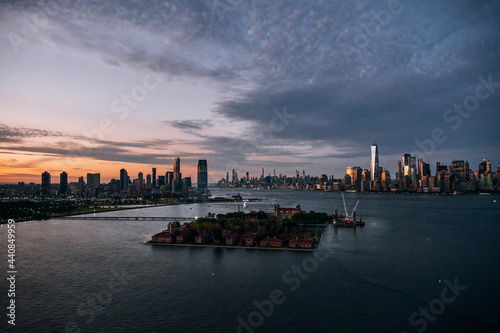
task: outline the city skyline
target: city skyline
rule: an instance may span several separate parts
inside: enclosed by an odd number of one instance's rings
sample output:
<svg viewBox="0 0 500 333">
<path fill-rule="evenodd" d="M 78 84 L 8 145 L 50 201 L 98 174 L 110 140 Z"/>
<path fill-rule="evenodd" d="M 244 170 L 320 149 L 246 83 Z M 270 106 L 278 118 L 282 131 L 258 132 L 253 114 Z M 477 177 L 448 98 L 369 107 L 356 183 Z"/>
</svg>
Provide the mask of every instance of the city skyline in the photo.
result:
<svg viewBox="0 0 500 333">
<path fill-rule="evenodd" d="M 320 178 L 325 175 L 338 179 L 342 179 L 345 175 L 350 173 L 348 169 L 353 169 L 358 168 L 369 173 L 369 179 L 372 181 L 383 178 L 385 172 L 389 172 L 389 180 L 399 180 L 406 175 L 415 180 L 417 175 L 436 175 L 442 171 L 447 172 L 449 167 L 453 172 L 456 169 L 466 169 L 474 172 L 485 173 L 483 172 L 494 173 L 500 171 L 500 164 L 497 166 L 488 159 L 484 159 L 478 164 L 477 169 L 469 166 L 471 165 L 467 159 L 461 160 L 455 159 L 443 164 L 439 161 L 431 165 L 422 159 L 407 153 L 403 153 L 397 164 L 396 172 L 392 173 L 384 166 L 378 164 L 378 146 L 374 143 L 371 150 L 371 162 L 369 167 L 355 166 L 346 167 L 346 172 L 342 176 L 323 173 L 317 174 L 311 174 L 307 173 L 307 177 L 316 177 Z M 154 187 L 159 184 L 153 181 L 157 168 L 153 166 L 151 174 L 146 174 L 147 183 L 141 170 L 137 174 L 137 178 L 131 177 L 125 168 L 120 169 L 118 177 L 112 177 L 108 179 L 102 179 L 105 183 L 117 179 L 122 184 L 127 181 L 137 180 L 141 184 L 150 184 Z M 198 181 L 201 177 L 203 181 L 202 189 L 206 189 L 207 184 L 215 184 L 221 179 L 214 175 L 211 183 L 210 180 L 210 172 L 207 166 L 207 160 L 198 160 L 196 176 L 198 189 L 200 185 Z M 162 175 L 161 170 L 159 177 L 163 177 L 167 182 L 176 181 L 175 173 L 179 173 L 179 180 L 183 178 L 180 166 L 180 158 L 176 157 L 173 163 L 173 168 L 167 171 Z M 230 182 L 237 182 L 241 179 L 258 179 L 260 174 L 252 174 L 250 177 L 250 172 L 240 172 L 244 176 L 239 177 L 237 171 L 233 169 L 231 172 Z M 273 176 L 271 177 L 294 177 L 290 174 L 281 172 L 281 170 L 269 169 L 267 173 L 263 167 L 259 177 Z M 81 176 L 75 176 L 71 179 L 66 171 L 60 172 L 60 179 L 67 183 L 71 180 L 79 181 L 85 177 Z M 91 187 L 95 188 L 95 184 L 100 184 L 100 173 L 86 173 L 87 181 L 96 177 L 97 181 L 93 180 Z M 43 170 L 40 184 L 44 183 L 44 177 L 48 177 L 48 183 L 55 183 L 51 181 L 52 173 Z M 373 165 L 378 165 L 378 175 L 373 175 Z M 298 169 L 295 169 L 295 178 L 300 178 L 300 173 Z M 228 179 L 230 173 L 228 170 L 222 179 Z M 302 168 L 302 177 L 306 176 L 306 170 Z M 120 185 L 120 189 L 125 190 L 127 186 Z M 455 165 L 461 161 L 461 167 Z M 195 176 L 189 175 L 188 178 L 192 178 Z"/>
<path fill-rule="evenodd" d="M 500 135 L 497 112 L 500 102 L 500 44 L 497 37 L 500 3 L 493 1 L 460 0 L 431 3 L 374 1 L 311 3 L 306 1 L 289 3 L 248 1 L 187 3 L 183 1 L 137 3 L 127 2 L 98 4 L 76 1 L 70 3 L 17 1 L 0 5 L 0 28 L 5 32 L 0 41 L 0 100 L 4 110 L 0 116 L 0 183 L 40 182 L 40 172 L 47 171 L 56 179 L 64 170 L 70 182 L 89 173 L 99 173 L 103 180 L 116 178 L 123 166 L 131 176 L 157 167 L 161 176 L 178 155 L 183 160 L 183 174 L 196 179 L 198 159 L 206 160 L 210 166 L 210 180 L 221 179 L 228 172 L 259 174 L 262 167 L 293 176 L 297 167 L 313 175 L 330 174 L 340 177 L 347 167 L 358 165 L 370 170 L 371 159 L 369 146 L 372 134 L 376 132 L 379 164 L 395 176 L 402 153 L 408 153 L 423 161 L 433 166 L 439 161 L 468 160 L 471 166 L 479 165 L 484 158 L 498 163 Z"/>
</svg>

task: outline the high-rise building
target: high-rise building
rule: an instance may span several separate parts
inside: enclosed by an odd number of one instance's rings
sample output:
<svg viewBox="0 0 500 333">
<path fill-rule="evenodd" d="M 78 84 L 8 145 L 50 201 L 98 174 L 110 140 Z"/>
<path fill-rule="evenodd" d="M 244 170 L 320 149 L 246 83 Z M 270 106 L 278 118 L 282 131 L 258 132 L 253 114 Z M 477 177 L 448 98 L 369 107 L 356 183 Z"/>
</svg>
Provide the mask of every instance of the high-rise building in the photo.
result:
<svg viewBox="0 0 500 333">
<path fill-rule="evenodd" d="M 375 143 L 375 139 L 371 148 L 371 165 L 370 169 L 371 179 L 373 181 L 377 180 L 380 178 L 379 169 L 378 147 Z"/>
<path fill-rule="evenodd" d="M 232 173 L 232 184 L 233 184 L 237 183 L 238 179 L 237 173 L 233 168 Z"/>
<path fill-rule="evenodd" d="M 183 193 L 183 194 L 187 195 L 191 186 L 191 177 L 185 177 L 187 178 L 183 178 L 181 184 L 181 190 Z"/>
<path fill-rule="evenodd" d="M 452 161 L 451 168 L 451 172 L 454 176 L 460 180 L 464 180 L 466 175 L 465 162 L 466 161 L 460 160 L 454 160 L 456 161 Z"/>
<path fill-rule="evenodd" d="M 154 166 L 152 169 L 152 186 L 155 187 L 156 187 L 157 183 L 156 174 L 156 169 Z"/>
<path fill-rule="evenodd" d="M 180 157 L 176 157 L 173 164 L 173 182 L 172 191 L 173 193 L 181 191 L 182 187 L 182 180 L 180 170 Z"/>
<path fill-rule="evenodd" d="M 41 193 L 43 196 L 47 196 L 50 194 L 51 176 L 47 171 L 46 171 L 42 173 L 41 184 Z"/>
<path fill-rule="evenodd" d="M 398 166 L 396 178 L 397 180 L 401 180 L 403 175 L 402 174 L 402 165 L 401 161 L 398 161 Z"/>
<path fill-rule="evenodd" d="M 491 173 L 491 162 L 489 161 L 487 161 L 486 166 L 486 173 Z"/>
<path fill-rule="evenodd" d="M 361 179 L 363 170 L 359 167 L 347 167 L 346 170 L 346 174 L 348 174 L 350 179 L 350 184 L 353 185 L 354 189 L 361 189 Z"/>
<path fill-rule="evenodd" d="M 167 189 L 165 190 L 172 192 L 173 180 L 173 172 L 171 171 L 167 171 L 165 175 L 165 183 L 167 187 Z"/>
<path fill-rule="evenodd" d="M 149 174 L 147 174 L 146 179 L 146 186 L 148 189 L 151 188 L 151 175 Z"/>
<path fill-rule="evenodd" d="M 404 176 L 408 176 L 412 181 L 416 180 L 417 172 L 416 161 L 416 157 L 412 156 L 410 155 L 412 154 L 402 154 L 402 160 L 403 174 Z"/>
<path fill-rule="evenodd" d="M 144 177 L 142 172 L 139 172 L 138 175 L 138 180 L 139 186 L 144 186 Z"/>
<path fill-rule="evenodd" d="M 421 177 L 430 176 L 430 165 L 424 162 L 422 158 L 418 159 L 418 175 L 421 179 Z"/>
<path fill-rule="evenodd" d="M 197 183 L 198 189 L 202 191 L 206 191 L 208 187 L 208 176 L 207 161 L 205 160 L 199 160 L 198 162 L 197 179 Z"/>
<path fill-rule="evenodd" d="M 129 178 L 128 175 L 127 171 L 125 169 L 121 169 L 120 172 L 120 191 L 126 191 L 128 187 Z"/>
<path fill-rule="evenodd" d="M 109 184 L 109 189 L 110 193 L 114 194 L 118 194 L 120 191 L 120 183 L 118 179 L 112 178 Z"/>
<path fill-rule="evenodd" d="M 448 167 L 445 165 L 441 165 L 441 163 L 440 162 L 436 162 L 436 177 L 441 173 L 445 174 L 448 173 Z"/>
<path fill-rule="evenodd" d="M 60 184 L 59 195 L 65 195 L 67 194 L 68 186 L 68 176 L 66 172 L 62 172 L 61 174 L 60 172 Z"/>
<path fill-rule="evenodd" d="M 100 173 L 87 173 L 87 189 L 93 191 L 91 190 L 96 190 L 99 188 L 100 184 Z"/>
<path fill-rule="evenodd" d="M 484 160 L 483 158 L 483 161 L 479 164 L 479 168 L 478 171 L 479 175 L 486 173 L 487 165 L 485 158 Z"/>
</svg>

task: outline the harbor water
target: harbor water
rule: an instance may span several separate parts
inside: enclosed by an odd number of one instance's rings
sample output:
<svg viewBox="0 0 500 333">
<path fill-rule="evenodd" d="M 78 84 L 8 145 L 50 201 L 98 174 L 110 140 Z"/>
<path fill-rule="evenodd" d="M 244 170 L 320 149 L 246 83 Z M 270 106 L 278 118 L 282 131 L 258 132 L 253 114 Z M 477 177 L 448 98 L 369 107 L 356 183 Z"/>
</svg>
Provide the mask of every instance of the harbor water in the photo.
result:
<svg viewBox="0 0 500 333">
<path fill-rule="evenodd" d="M 362 228 L 326 228 L 318 252 L 272 251 L 239 249 L 154 246 L 145 244 L 154 235 L 167 227 L 165 221 L 61 220 L 33 221 L 16 223 L 16 327 L 7 324 L 8 317 L 3 314 L 1 332 L 350 332 L 499 332 L 500 286 L 497 279 L 500 275 L 500 203 L 494 202 L 495 196 L 464 195 L 450 196 L 381 194 L 363 194 L 356 212 L 367 224 Z M 340 193 L 329 192 L 278 190 L 245 190 L 239 192 L 244 198 L 258 198 L 263 200 L 249 202 L 247 210 L 272 210 L 276 203 L 288 208 L 299 204 L 303 210 L 330 213 L 343 205 Z M 221 213 L 243 210 L 243 203 L 216 203 L 166 206 L 101 213 L 110 216 L 205 216 L 208 212 Z M 347 208 L 351 210 L 360 194 L 346 193 Z M 228 198 L 238 192 L 213 189 L 213 194 Z M 7 225 L 0 226 L 1 244 L 7 244 Z M 8 271 L 6 246 L 2 246 L 4 272 Z M 1 285 L 3 295 L 10 289 L 5 277 Z M 2 307 L 6 313 L 7 297 L 2 297 Z"/>
</svg>

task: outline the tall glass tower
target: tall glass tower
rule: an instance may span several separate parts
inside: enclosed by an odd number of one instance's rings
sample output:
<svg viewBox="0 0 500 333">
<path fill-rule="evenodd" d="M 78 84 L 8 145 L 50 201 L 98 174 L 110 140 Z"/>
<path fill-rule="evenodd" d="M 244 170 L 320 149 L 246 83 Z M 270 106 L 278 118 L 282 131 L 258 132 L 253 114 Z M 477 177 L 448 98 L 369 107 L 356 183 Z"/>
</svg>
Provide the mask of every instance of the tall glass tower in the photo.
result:
<svg viewBox="0 0 500 333">
<path fill-rule="evenodd" d="M 181 181 L 180 164 L 180 157 L 176 157 L 174 161 L 173 168 L 173 181 L 172 192 L 175 193 L 180 191 L 182 186 Z"/>
<path fill-rule="evenodd" d="M 371 167 L 370 165 L 371 180 L 374 181 L 379 179 L 379 166 L 378 151 L 378 147 L 375 143 L 375 137 L 374 140 L 372 147 L 371 145 Z"/>
<path fill-rule="evenodd" d="M 199 160 L 198 163 L 198 170 L 197 185 L 199 190 L 203 190 L 203 191 L 207 190 L 208 184 L 207 162 L 206 160 L 205 160 Z"/>
</svg>

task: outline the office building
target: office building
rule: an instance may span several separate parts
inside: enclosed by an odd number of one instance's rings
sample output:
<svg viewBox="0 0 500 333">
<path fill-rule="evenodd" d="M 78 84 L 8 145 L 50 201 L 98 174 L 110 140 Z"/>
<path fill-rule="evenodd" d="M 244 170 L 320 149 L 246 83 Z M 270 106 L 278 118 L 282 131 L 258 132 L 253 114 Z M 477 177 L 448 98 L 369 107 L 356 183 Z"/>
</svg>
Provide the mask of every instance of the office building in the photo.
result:
<svg viewBox="0 0 500 333">
<path fill-rule="evenodd" d="M 175 193 L 181 191 L 182 187 L 182 176 L 180 170 L 180 157 L 176 157 L 173 164 L 173 178 L 172 189 L 172 193 Z"/>
<path fill-rule="evenodd" d="M 478 173 L 480 175 L 486 173 L 487 165 L 486 161 L 484 158 L 483 161 L 479 164 Z"/>
<path fill-rule="evenodd" d="M 206 191 L 208 187 L 208 176 L 207 161 L 205 160 L 199 160 L 198 162 L 197 177 L 197 185 L 198 189 L 202 191 Z"/>
<path fill-rule="evenodd" d="M 97 190 L 99 188 L 100 184 L 100 173 L 87 173 L 87 189 L 91 191 L 93 190 Z"/>
<path fill-rule="evenodd" d="M 453 160 L 451 166 L 451 172 L 456 178 L 460 180 L 464 180 L 466 175 L 465 162 L 466 161 L 460 160 Z"/>
<path fill-rule="evenodd" d="M 47 171 L 46 171 L 42 173 L 41 190 L 41 195 L 43 196 L 47 196 L 50 194 L 51 176 Z"/>
<path fill-rule="evenodd" d="M 430 176 L 430 165 L 424 162 L 423 159 L 418 159 L 418 174 L 419 178 L 425 177 L 426 176 Z"/>
<path fill-rule="evenodd" d="M 67 194 L 68 186 L 68 176 L 66 172 L 62 172 L 61 174 L 60 172 L 60 182 L 59 195 L 65 195 Z"/>
<path fill-rule="evenodd" d="M 126 191 L 128 187 L 129 179 L 127 171 L 125 169 L 121 169 L 120 172 L 120 191 Z"/>
<path fill-rule="evenodd" d="M 412 154 L 402 154 L 402 160 L 403 176 L 405 176 L 409 177 L 412 181 L 416 180 L 417 176 L 416 157 L 410 155 Z"/>
<path fill-rule="evenodd" d="M 378 151 L 378 147 L 375 143 L 375 139 L 371 148 L 371 164 L 370 169 L 371 179 L 372 181 L 379 180 L 380 176 L 379 171 L 379 164 Z"/>
</svg>

